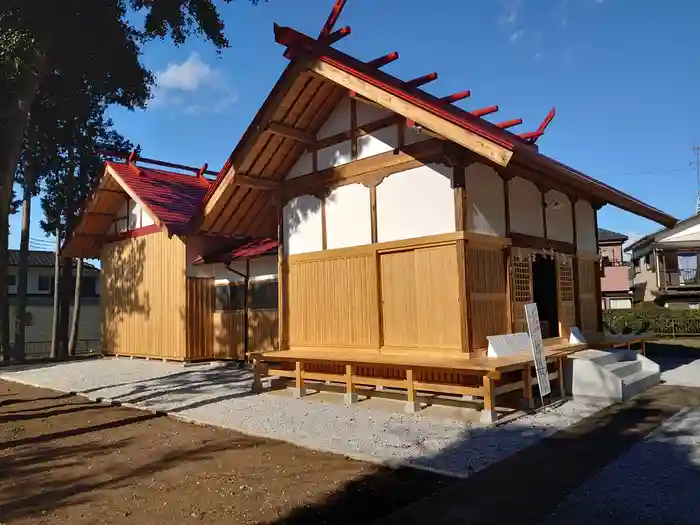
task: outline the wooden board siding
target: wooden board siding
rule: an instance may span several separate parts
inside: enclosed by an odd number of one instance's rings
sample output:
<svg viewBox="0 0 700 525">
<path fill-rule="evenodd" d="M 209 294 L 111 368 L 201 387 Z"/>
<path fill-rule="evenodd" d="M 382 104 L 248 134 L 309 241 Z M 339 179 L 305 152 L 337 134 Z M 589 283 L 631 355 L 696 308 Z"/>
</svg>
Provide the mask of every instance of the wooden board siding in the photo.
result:
<svg viewBox="0 0 700 525">
<path fill-rule="evenodd" d="M 328 256 L 329 252 L 318 252 L 319 259 L 291 255 L 288 260 L 288 272 L 284 286 L 287 286 L 288 322 L 285 327 L 288 331 L 289 346 L 329 346 L 370 348 L 376 345 L 376 334 L 372 328 L 376 321 L 376 267 L 373 252 L 353 254 L 353 250 L 337 250 L 338 256 Z"/>
<path fill-rule="evenodd" d="M 213 333 L 212 353 L 214 358 L 219 359 L 226 359 L 245 360 L 245 315 L 243 311 L 235 312 L 214 312 L 212 317 Z"/>
<path fill-rule="evenodd" d="M 496 245 L 492 248 L 480 247 L 471 247 L 467 244 L 467 283 L 472 310 L 471 325 L 473 346 L 472 350 L 488 347 L 487 336 L 501 334 L 509 332 L 507 312 L 508 308 L 506 290 L 507 282 L 505 273 L 504 250 Z"/>
<path fill-rule="evenodd" d="M 210 359 L 214 357 L 214 328 L 213 323 L 214 301 L 214 279 L 208 278 L 187 278 L 187 359 Z"/>
<path fill-rule="evenodd" d="M 101 302 L 103 322 L 102 329 L 102 347 L 106 353 L 123 355 L 146 356 L 179 360 L 184 360 L 187 356 L 186 311 L 187 299 L 185 269 L 186 265 L 185 244 L 177 237 L 168 238 L 167 233 L 159 232 L 150 235 L 107 244 L 101 249 Z"/>
<path fill-rule="evenodd" d="M 596 281 L 599 280 L 598 263 L 596 260 L 590 260 L 579 258 L 578 264 L 579 276 L 579 287 L 581 330 L 590 331 L 597 331 L 598 304 L 600 299 L 597 293 L 597 285 Z"/>
<path fill-rule="evenodd" d="M 456 245 L 441 246 L 380 254 L 383 347 L 390 347 L 442 349 L 461 350 L 461 311 L 459 305 L 459 281 Z"/>
<path fill-rule="evenodd" d="M 270 351 L 279 348 L 278 331 L 278 314 L 277 310 L 251 310 L 249 320 L 249 352 L 255 352 Z"/>
</svg>

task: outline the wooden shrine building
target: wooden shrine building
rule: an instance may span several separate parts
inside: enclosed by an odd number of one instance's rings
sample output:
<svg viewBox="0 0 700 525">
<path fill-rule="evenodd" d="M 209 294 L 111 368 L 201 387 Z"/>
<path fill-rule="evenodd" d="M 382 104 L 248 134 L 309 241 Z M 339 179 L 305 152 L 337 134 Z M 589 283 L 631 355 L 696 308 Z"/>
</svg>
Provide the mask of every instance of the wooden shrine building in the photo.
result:
<svg viewBox="0 0 700 525">
<path fill-rule="evenodd" d="M 198 234 L 192 223 L 212 185 L 205 166 L 200 169 L 131 156 L 124 162 L 107 162 L 77 219 L 69 231 L 61 253 L 65 256 L 99 258 L 101 262 L 102 351 L 106 354 L 184 361 L 219 359 L 244 360 L 247 352 L 269 350 L 277 345 L 277 240 L 234 236 L 218 236 Z"/>
<path fill-rule="evenodd" d="M 357 384 L 389 385 L 408 389 L 410 402 L 416 390 L 475 394 L 486 399 L 499 384 L 494 362 L 486 359 L 487 336 L 526 330 L 523 304 L 537 302 L 547 343 L 566 349 L 569 328 L 576 325 L 585 330 L 601 329 L 600 279 L 597 246 L 597 210 L 607 203 L 670 227 L 676 219 L 539 152 L 537 143 L 554 116 L 553 109 L 535 131 L 522 133 L 512 131 L 522 120 L 485 120 L 499 109 L 495 106 L 466 110 L 455 104 L 469 96 L 469 91 L 435 96 L 422 88 L 438 76 L 434 73 L 403 81 L 380 69 L 398 58 L 397 52 L 362 61 L 331 46 L 351 33 L 350 27 L 332 30 L 345 1 L 339 0 L 317 39 L 287 27 L 274 26 L 274 34 L 290 62 L 239 143 L 206 200 L 197 221 L 200 233 L 268 237 L 279 231 L 279 291 L 280 351 L 260 357 L 272 374 L 294 378 L 301 396 L 305 379 L 330 379 L 346 383 L 351 401 Z M 471 366 L 488 378 L 476 388 L 460 371 Z"/>
</svg>

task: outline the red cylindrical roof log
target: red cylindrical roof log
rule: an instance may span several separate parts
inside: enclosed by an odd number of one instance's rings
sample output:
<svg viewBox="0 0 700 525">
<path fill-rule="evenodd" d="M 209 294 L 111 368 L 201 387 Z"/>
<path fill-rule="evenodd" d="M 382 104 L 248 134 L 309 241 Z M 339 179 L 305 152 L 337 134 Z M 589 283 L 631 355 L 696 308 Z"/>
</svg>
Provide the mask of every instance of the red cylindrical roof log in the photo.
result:
<svg viewBox="0 0 700 525">
<path fill-rule="evenodd" d="M 493 113 L 497 112 L 499 108 L 498 105 L 492 105 L 494 106 L 490 106 L 472 111 L 470 113 L 475 116 L 480 117 Z"/>
<path fill-rule="evenodd" d="M 470 93 L 469 89 L 464 91 L 458 92 L 453 94 L 442 97 L 441 96 L 441 100 L 447 103 L 452 103 L 470 97 Z"/>
<path fill-rule="evenodd" d="M 435 71 L 426 75 L 407 81 L 406 80 L 406 84 L 414 87 L 418 87 L 433 81 L 437 79 L 438 75 Z"/>
<path fill-rule="evenodd" d="M 376 67 L 381 67 L 395 61 L 399 58 L 399 52 L 393 52 L 388 54 L 374 59 L 367 62 L 367 64 Z"/>
<path fill-rule="evenodd" d="M 318 38 L 320 39 L 327 38 L 331 33 L 335 24 L 337 21 L 345 5 L 347 0 L 336 0 L 327 20 L 322 28 Z"/>
<path fill-rule="evenodd" d="M 517 119 L 513 119 L 499 123 L 495 125 L 501 128 L 504 129 L 518 125 L 522 124 L 522 118 L 515 118 Z"/>
</svg>

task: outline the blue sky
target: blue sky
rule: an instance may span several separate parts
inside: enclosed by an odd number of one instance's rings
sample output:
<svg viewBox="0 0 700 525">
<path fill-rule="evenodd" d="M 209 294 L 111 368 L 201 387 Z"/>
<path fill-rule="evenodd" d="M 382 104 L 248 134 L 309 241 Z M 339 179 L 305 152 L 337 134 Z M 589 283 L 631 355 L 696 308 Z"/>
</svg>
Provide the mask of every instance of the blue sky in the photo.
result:
<svg viewBox="0 0 700 525">
<path fill-rule="evenodd" d="M 437 70 L 439 79 L 425 87 L 438 96 L 470 88 L 473 96 L 459 104 L 467 109 L 496 104 L 502 109 L 491 118 L 496 122 L 522 116 L 525 123 L 514 130 L 533 131 L 553 105 L 558 114 L 539 144 L 542 152 L 682 219 L 694 212 L 697 183 L 694 169 L 689 166 L 694 141 L 700 141 L 698 92 L 700 81 L 698 62 L 700 3 L 687 0 L 674 2 L 610 0 L 349 0 L 337 26 L 350 25 L 354 33 L 336 46 L 364 60 L 398 50 L 400 59 L 385 70 L 406 79 Z M 111 112 L 120 132 L 143 147 L 143 155 L 198 166 L 207 161 L 212 170 L 221 167 L 285 66 L 282 47 L 274 42 L 272 27 L 274 21 L 316 36 L 326 18 L 333 0 L 270 0 L 255 7 L 243 0 L 220 6 L 231 47 L 218 57 L 212 45 L 196 40 L 178 48 L 166 41 L 153 42 L 144 48 L 143 62 L 158 74 L 159 86 L 147 111 L 130 112 L 118 109 Z M 660 226 L 606 205 L 599 213 L 599 225 L 637 237 Z M 37 201 L 32 229 L 32 247 L 54 246 L 37 225 L 41 212 Z M 19 247 L 20 215 L 13 217 L 10 247 Z"/>
</svg>

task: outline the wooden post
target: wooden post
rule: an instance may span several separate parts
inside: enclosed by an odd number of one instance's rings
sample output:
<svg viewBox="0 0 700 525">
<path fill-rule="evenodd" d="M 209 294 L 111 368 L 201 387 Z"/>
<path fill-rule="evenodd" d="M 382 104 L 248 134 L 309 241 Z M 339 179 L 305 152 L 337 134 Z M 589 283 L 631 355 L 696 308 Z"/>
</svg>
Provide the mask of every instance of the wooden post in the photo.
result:
<svg viewBox="0 0 700 525">
<path fill-rule="evenodd" d="M 371 241 L 373 244 L 378 242 L 378 236 L 377 213 L 377 204 L 376 185 L 372 185 L 370 188 L 370 209 L 371 231 Z"/>
<path fill-rule="evenodd" d="M 358 400 L 357 394 L 355 392 L 353 381 L 354 365 L 350 364 L 346 364 L 345 368 L 346 392 L 344 400 L 346 405 L 349 405 L 357 402 Z"/>
<path fill-rule="evenodd" d="M 245 259 L 245 269 L 244 286 L 245 290 L 244 305 L 244 352 L 243 361 L 247 358 L 250 351 L 250 342 L 252 333 L 250 321 L 251 313 L 251 302 L 252 292 L 250 280 L 250 263 L 249 259 Z"/>
<path fill-rule="evenodd" d="M 350 99 L 350 118 L 351 140 L 351 161 L 357 160 L 358 156 L 358 143 L 357 120 L 357 102 L 354 97 Z"/>
<path fill-rule="evenodd" d="M 558 379 L 558 383 L 560 391 L 560 398 L 563 399 L 566 397 L 565 382 L 565 360 L 568 358 L 564 356 L 557 357 Z"/>
<path fill-rule="evenodd" d="M 305 388 L 303 377 L 303 365 L 301 361 L 295 361 L 295 382 L 294 397 L 299 398 L 304 397 L 306 393 Z"/>
<path fill-rule="evenodd" d="M 467 229 L 465 213 L 465 168 L 462 166 L 455 166 L 453 169 L 453 187 L 455 211 L 455 231 L 463 231 Z"/>
<path fill-rule="evenodd" d="M 602 309 L 601 277 L 600 274 L 600 265 L 597 260 L 596 267 L 597 269 L 595 281 L 596 305 L 597 320 L 596 318 L 597 328 L 595 329 L 599 332 L 603 332 Z M 600 253 L 599 243 L 598 222 L 598 215 L 597 215 L 599 207 L 595 206 L 593 207 L 594 215 L 595 241 L 596 241 L 596 253 Z"/>
<path fill-rule="evenodd" d="M 494 387 L 492 378 L 488 375 L 484 375 L 482 380 L 483 386 L 483 396 L 484 404 L 480 420 L 484 423 L 492 423 L 496 421 L 498 416 L 495 410 L 495 401 L 493 393 Z"/>
<path fill-rule="evenodd" d="M 531 365 L 528 363 L 523 366 L 522 374 L 523 386 L 522 392 L 524 403 L 526 408 L 530 409 L 534 408 L 534 401 L 532 387 L 532 376 Z"/>
<path fill-rule="evenodd" d="M 412 413 L 420 411 L 420 404 L 417 400 L 414 385 L 414 373 L 413 369 L 409 368 L 406 371 L 407 393 L 407 400 L 405 408 L 405 412 Z"/>
<path fill-rule="evenodd" d="M 511 257 L 511 247 L 507 245 L 504 249 L 504 257 L 506 285 L 506 311 L 508 330 L 511 334 L 515 332 L 512 298 L 512 280 Z M 505 234 L 506 238 L 511 238 L 511 223 L 509 195 L 509 183 L 511 176 L 500 173 L 503 183 L 505 226 Z"/>
<path fill-rule="evenodd" d="M 580 290 L 579 273 L 578 268 L 579 264 L 578 255 L 578 240 L 577 229 L 576 208 L 577 198 L 569 196 L 572 213 L 573 236 L 574 254 L 572 260 L 572 268 L 574 292 L 575 314 L 575 322 L 577 327 L 581 328 L 581 319 Z"/>
<path fill-rule="evenodd" d="M 285 259 L 284 242 L 284 216 L 283 212 L 284 208 L 283 203 L 280 203 L 278 214 L 278 339 L 277 350 L 285 350 L 289 342 L 288 335 L 285 330 L 287 313 L 285 305 L 286 301 L 286 288 L 288 285 L 285 273 L 287 270 L 287 264 Z"/>
<path fill-rule="evenodd" d="M 252 359 L 253 361 L 253 378 L 252 389 L 251 389 L 253 393 L 258 393 L 262 392 L 263 388 L 261 379 L 262 373 L 262 367 L 259 355 L 254 355 Z"/>
<path fill-rule="evenodd" d="M 546 196 L 547 190 L 541 186 L 537 186 L 541 193 L 541 209 L 543 225 L 543 237 L 548 238 L 547 220 L 546 205 Z"/>
<path fill-rule="evenodd" d="M 469 303 L 469 296 L 467 292 L 468 284 L 466 263 L 467 253 L 466 247 L 467 245 L 467 240 L 458 240 L 456 245 L 457 259 L 458 281 L 459 284 L 458 297 L 460 309 L 460 336 L 462 352 L 469 353 L 472 348 L 470 341 L 469 326 L 469 321 L 471 305 Z"/>
</svg>

